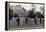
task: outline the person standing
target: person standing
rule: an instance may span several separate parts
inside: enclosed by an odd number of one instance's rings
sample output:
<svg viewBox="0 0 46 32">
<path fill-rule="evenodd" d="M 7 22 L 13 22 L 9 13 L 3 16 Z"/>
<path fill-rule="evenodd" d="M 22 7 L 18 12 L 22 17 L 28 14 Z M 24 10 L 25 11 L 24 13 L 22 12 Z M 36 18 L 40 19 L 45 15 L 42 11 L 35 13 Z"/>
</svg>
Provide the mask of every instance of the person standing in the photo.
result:
<svg viewBox="0 0 46 32">
<path fill-rule="evenodd" d="M 37 15 L 34 19 L 35 24 L 37 24 Z"/>
<path fill-rule="evenodd" d="M 19 26 L 19 22 L 20 20 L 18 16 L 17 22 L 17 26 Z"/>
<path fill-rule="evenodd" d="M 27 23 L 28 19 L 26 16 L 26 20 L 25 23 Z"/>
</svg>

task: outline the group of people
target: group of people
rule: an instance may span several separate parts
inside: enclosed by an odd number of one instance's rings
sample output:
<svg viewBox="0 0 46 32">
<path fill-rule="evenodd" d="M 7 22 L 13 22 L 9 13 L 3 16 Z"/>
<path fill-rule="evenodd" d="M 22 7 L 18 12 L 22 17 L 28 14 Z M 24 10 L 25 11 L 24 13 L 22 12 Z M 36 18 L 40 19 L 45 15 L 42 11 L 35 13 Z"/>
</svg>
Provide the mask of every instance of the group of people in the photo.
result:
<svg viewBox="0 0 46 32">
<path fill-rule="evenodd" d="M 22 26 L 27 23 L 27 21 L 28 19 L 22 16 L 20 18 L 19 16 L 17 20 L 16 23 L 17 21 L 17 26 Z"/>
<path fill-rule="evenodd" d="M 27 22 L 28 24 L 28 19 L 29 21 L 28 17 L 26 17 L 20 16 L 22 17 L 18 17 L 16 23 L 17 21 L 17 26 L 22 26 L 26 24 Z M 33 17 L 34 21 L 34 23 L 37 24 L 38 20 L 37 15 L 34 19 Z M 38 19 L 40 19 L 39 22 L 41 25 L 41 18 Z"/>
</svg>

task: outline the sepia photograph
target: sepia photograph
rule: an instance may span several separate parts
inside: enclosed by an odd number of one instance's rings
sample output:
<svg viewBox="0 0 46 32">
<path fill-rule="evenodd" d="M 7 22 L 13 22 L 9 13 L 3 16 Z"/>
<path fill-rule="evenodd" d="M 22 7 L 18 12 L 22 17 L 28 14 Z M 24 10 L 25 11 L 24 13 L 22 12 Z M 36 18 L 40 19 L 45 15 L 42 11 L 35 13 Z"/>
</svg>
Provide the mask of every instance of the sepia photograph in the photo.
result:
<svg viewBox="0 0 46 32">
<path fill-rule="evenodd" d="M 7 29 L 10 30 L 15 30 L 13 29 L 17 30 L 28 29 L 39 29 L 44 28 L 44 4 L 42 3 L 34 3 L 22 2 L 8 2 L 7 5 Z"/>
</svg>

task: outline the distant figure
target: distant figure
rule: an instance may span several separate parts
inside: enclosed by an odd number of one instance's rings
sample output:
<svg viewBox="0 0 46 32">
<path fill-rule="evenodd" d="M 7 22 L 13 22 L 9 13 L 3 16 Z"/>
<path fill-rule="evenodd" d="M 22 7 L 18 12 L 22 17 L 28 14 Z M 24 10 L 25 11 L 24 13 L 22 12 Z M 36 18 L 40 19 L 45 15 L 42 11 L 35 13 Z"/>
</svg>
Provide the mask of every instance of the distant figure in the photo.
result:
<svg viewBox="0 0 46 32">
<path fill-rule="evenodd" d="M 34 19 L 35 24 L 37 24 L 37 15 Z"/>
<path fill-rule="evenodd" d="M 20 20 L 18 16 L 17 22 L 17 26 L 19 26 L 19 22 Z"/>
<path fill-rule="evenodd" d="M 40 25 L 41 23 L 41 17 L 40 19 Z"/>
<path fill-rule="evenodd" d="M 40 25 L 41 23 L 41 13 L 39 12 L 37 12 L 37 17 L 40 18 Z"/>
<path fill-rule="evenodd" d="M 27 23 L 28 19 L 26 16 L 26 20 L 25 23 Z"/>
</svg>

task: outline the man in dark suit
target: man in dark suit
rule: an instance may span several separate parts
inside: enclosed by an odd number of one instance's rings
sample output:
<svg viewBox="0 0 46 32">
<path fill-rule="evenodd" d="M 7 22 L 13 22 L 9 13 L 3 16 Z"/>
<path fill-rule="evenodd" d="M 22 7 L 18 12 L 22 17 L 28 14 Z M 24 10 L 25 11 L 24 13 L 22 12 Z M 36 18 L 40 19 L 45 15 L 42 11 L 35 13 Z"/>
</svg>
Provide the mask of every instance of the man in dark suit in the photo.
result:
<svg viewBox="0 0 46 32">
<path fill-rule="evenodd" d="M 19 22 L 20 20 L 18 16 L 17 22 L 17 26 L 19 26 Z"/>
</svg>

